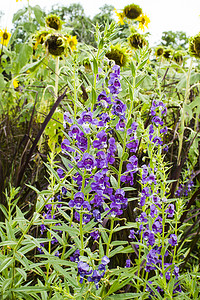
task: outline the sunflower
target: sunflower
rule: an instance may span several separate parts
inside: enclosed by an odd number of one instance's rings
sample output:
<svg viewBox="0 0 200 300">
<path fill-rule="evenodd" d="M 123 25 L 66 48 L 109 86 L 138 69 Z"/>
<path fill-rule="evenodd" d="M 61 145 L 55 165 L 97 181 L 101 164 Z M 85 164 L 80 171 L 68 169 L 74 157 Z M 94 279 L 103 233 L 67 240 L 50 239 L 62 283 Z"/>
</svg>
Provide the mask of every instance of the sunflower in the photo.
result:
<svg viewBox="0 0 200 300">
<path fill-rule="evenodd" d="M 170 60 L 172 57 L 173 50 L 169 48 L 168 48 L 166 49 L 165 49 L 163 53 L 163 57 L 167 60 Z"/>
<path fill-rule="evenodd" d="M 173 58 L 173 59 L 177 64 L 181 65 L 183 63 L 185 52 L 181 50 L 177 50 L 174 55 Z"/>
<path fill-rule="evenodd" d="M 45 30 L 41 31 L 38 31 L 34 37 L 35 41 L 34 48 L 35 50 L 40 43 L 42 45 L 44 42 L 46 37 L 49 33 L 49 31 Z"/>
<path fill-rule="evenodd" d="M 164 47 L 163 46 L 159 46 L 155 49 L 155 53 L 156 57 L 162 56 L 164 52 Z"/>
<path fill-rule="evenodd" d="M 13 79 L 13 83 L 12 81 L 14 88 L 17 88 L 19 85 L 19 81 L 15 79 Z"/>
<path fill-rule="evenodd" d="M 143 14 L 137 18 L 136 21 L 139 21 L 139 27 L 142 31 L 143 29 L 143 33 L 145 31 L 145 27 L 148 28 L 148 24 L 150 23 L 150 19 L 147 17 L 148 16 Z"/>
<path fill-rule="evenodd" d="M 16 2 L 20 1 L 18 0 L 16 0 Z M 20 0 L 21 1 L 23 0 Z"/>
<path fill-rule="evenodd" d="M 124 20 L 123 22 L 124 18 L 124 13 L 118 13 L 116 9 L 114 9 L 114 11 L 116 15 L 118 18 L 118 22 L 120 25 L 124 25 Z"/>
<path fill-rule="evenodd" d="M 72 52 L 75 50 L 76 50 L 76 46 L 78 42 L 75 35 L 74 37 L 73 35 L 73 38 L 70 34 L 67 38 L 67 41 Z"/>
<path fill-rule="evenodd" d="M 66 49 L 66 42 L 64 38 L 61 34 L 49 34 L 46 39 L 45 41 L 45 45 L 47 50 L 47 53 L 49 53 L 54 56 L 60 56 L 64 54 Z"/>
<path fill-rule="evenodd" d="M 142 10 L 140 6 L 135 4 L 132 4 L 125 6 L 123 12 L 124 16 L 128 18 L 129 19 L 135 19 L 139 17 L 142 13 Z"/>
<path fill-rule="evenodd" d="M 54 14 L 50 14 L 52 15 L 49 15 L 45 18 L 46 26 L 50 28 L 52 28 L 58 31 L 61 30 L 62 25 L 62 21 L 61 21 L 60 17 L 59 17 L 56 15 Z"/>
<path fill-rule="evenodd" d="M 3 30 L 5 31 L 0 30 L 0 36 L 1 40 L 0 43 L 5 46 L 7 46 L 9 42 L 11 35 L 8 31 L 7 33 L 7 29 L 7 28 Z"/>
<path fill-rule="evenodd" d="M 137 49 L 142 48 L 147 45 L 147 41 L 142 34 L 136 32 L 134 33 L 130 36 L 129 37 L 128 39 L 130 44 L 132 48 Z"/>
<path fill-rule="evenodd" d="M 195 57 L 196 58 L 200 58 L 200 33 L 199 33 L 193 37 L 190 37 L 189 42 L 189 53 L 190 55 Z"/>
<path fill-rule="evenodd" d="M 110 60 L 116 61 L 115 62 L 115 64 L 119 65 L 121 67 L 125 66 L 129 60 L 129 54 L 127 53 L 127 49 L 125 47 L 121 47 L 121 45 L 120 44 L 114 45 L 116 46 L 111 45 L 110 50 L 104 55 Z"/>
</svg>

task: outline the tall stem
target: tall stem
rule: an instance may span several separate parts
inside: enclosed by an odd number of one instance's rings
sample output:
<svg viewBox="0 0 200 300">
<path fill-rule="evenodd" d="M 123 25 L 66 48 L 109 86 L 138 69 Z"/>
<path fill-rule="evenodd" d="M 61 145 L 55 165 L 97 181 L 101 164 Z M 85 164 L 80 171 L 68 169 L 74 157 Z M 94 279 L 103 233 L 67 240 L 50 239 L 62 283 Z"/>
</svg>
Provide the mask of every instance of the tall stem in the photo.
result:
<svg viewBox="0 0 200 300">
<path fill-rule="evenodd" d="M 187 80 L 186 85 L 185 98 L 183 104 L 181 118 L 180 134 L 179 139 L 179 145 L 177 161 L 178 165 L 180 165 L 181 156 L 183 140 L 184 133 L 185 115 L 185 110 L 187 102 L 188 96 L 189 96 L 190 78 L 192 68 L 192 64 L 193 62 L 191 58 L 190 66 L 188 72 Z"/>
<path fill-rule="evenodd" d="M 55 95 L 57 99 L 58 96 L 58 87 L 59 73 L 59 56 L 57 56 L 56 59 L 55 74 Z"/>
</svg>

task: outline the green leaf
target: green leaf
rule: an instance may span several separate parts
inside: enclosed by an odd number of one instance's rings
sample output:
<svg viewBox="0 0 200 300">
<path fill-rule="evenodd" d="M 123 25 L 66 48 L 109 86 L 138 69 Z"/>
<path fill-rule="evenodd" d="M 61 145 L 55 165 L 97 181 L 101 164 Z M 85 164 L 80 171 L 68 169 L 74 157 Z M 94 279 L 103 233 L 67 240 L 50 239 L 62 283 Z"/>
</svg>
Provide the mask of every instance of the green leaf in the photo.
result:
<svg viewBox="0 0 200 300">
<path fill-rule="evenodd" d="M 75 281 L 74 278 L 73 278 L 68 274 L 70 274 L 69 270 L 65 269 L 64 269 L 60 266 L 56 264 L 55 266 L 54 264 L 54 269 L 62 275 L 68 282 L 69 283 L 70 283 L 72 287 L 77 288 L 78 288 L 78 286 Z"/>
<path fill-rule="evenodd" d="M 131 68 L 132 76 L 135 77 L 136 69 L 136 67 L 134 63 L 132 62 L 134 61 L 131 61 L 130 68 Z"/>
<path fill-rule="evenodd" d="M 139 293 L 130 293 L 118 294 L 106 297 L 106 298 L 103 299 L 106 300 L 123 300 L 128 299 L 126 300 L 135 299 L 142 299 L 142 298 L 138 298 L 143 296 L 146 295 L 147 295 L 147 293 L 141 292 Z M 143 299 L 147 299 L 148 298 L 144 298 Z"/>
<path fill-rule="evenodd" d="M 127 152 L 125 152 L 122 157 L 122 159 L 121 157 L 122 161 L 126 161 L 128 159 L 129 155 Z"/>
<path fill-rule="evenodd" d="M 139 65 L 138 66 L 137 68 L 140 69 L 144 67 L 147 62 L 149 58 L 148 58 L 145 60 Z"/>
<path fill-rule="evenodd" d="M 110 258 L 117 254 L 121 252 L 124 248 L 123 246 L 120 246 L 116 248 L 109 253 L 109 258 Z"/>
<path fill-rule="evenodd" d="M 140 74 L 136 79 L 136 83 L 135 88 L 139 87 L 143 81 L 146 77 L 146 74 L 142 76 Z"/>
<path fill-rule="evenodd" d="M 13 23 L 18 20 L 19 20 L 20 17 L 25 14 L 25 13 L 27 9 L 19 9 L 14 15 L 12 20 L 12 24 Z"/>
<path fill-rule="evenodd" d="M 110 181 L 113 188 L 116 189 L 118 188 L 118 183 L 114 176 L 112 174 L 110 177 Z"/>
<path fill-rule="evenodd" d="M 110 169 L 117 175 L 119 174 L 118 170 L 113 166 L 111 165 L 109 165 Z"/>
<path fill-rule="evenodd" d="M 128 244 L 128 241 L 113 241 L 111 244 L 111 246 L 116 246 L 121 245 Z"/>
<path fill-rule="evenodd" d="M 35 17 L 38 23 L 42 26 L 46 25 L 45 24 L 44 19 L 43 12 L 40 7 L 41 6 L 37 5 L 33 7 L 33 12 L 34 10 Z"/>
<path fill-rule="evenodd" d="M 115 144 L 117 145 L 118 155 L 118 156 L 121 160 L 122 157 L 123 149 L 121 145 L 120 144 L 120 143 Z"/>
<path fill-rule="evenodd" d="M 5 88 L 5 84 L 4 77 L 1 73 L 0 76 L 0 90 L 1 90 Z"/>
<path fill-rule="evenodd" d="M 16 288 L 11 289 L 11 291 L 15 292 L 19 292 L 34 293 L 39 293 L 43 291 L 49 291 L 49 288 L 47 287 L 27 286 L 22 286 L 24 287 Z"/>
<path fill-rule="evenodd" d="M 44 60 L 45 58 L 44 56 L 43 58 L 35 62 L 25 65 L 20 71 L 20 73 L 24 73 L 28 71 L 32 72 L 31 73 L 37 70 Z"/>
<path fill-rule="evenodd" d="M 4 270 L 10 266 L 12 263 L 13 265 L 14 259 L 15 258 L 8 257 L 10 258 L 5 258 L 3 262 L 1 263 L 0 268 L 0 272 L 4 272 L 2 271 Z"/>
</svg>

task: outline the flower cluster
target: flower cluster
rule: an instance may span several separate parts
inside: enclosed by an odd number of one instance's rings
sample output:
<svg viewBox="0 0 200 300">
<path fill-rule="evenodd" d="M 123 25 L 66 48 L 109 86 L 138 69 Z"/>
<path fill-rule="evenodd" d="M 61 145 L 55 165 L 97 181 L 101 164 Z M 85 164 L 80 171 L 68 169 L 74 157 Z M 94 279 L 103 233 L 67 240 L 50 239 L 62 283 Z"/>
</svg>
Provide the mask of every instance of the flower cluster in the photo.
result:
<svg viewBox="0 0 200 300">
<path fill-rule="evenodd" d="M 90 282 L 94 282 L 97 290 L 99 287 L 99 281 L 102 279 L 105 274 L 106 267 L 110 261 L 108 257 L 106 256 L 104 256 L 101 260 L 101 264 L 99 264 L 98 269 L 98 270 L 93 269 L 85 262 L 79 260 L 78 263 L 77 268 L 78 266 L 78 273 L 80 276 L 80 283 L 83 283 L 84 279 Z M 89 276 L 90 275 L 92 276 Z"/>
<path fill-rule="evenodd" d="M 168 130 L 167 126 L 164 126 L 163 128 L 164 123 L 163 121 L 163 117 L 166 116 L 167 110 L 166 106 L 162 101 L 154 100 L 152 102 L 151 110 L 150 108 L 150 113 L 152 117 L 152 123 L 149 127 L 149 138 L 151 142 L 157 146 L 161 146 L 163 145 L 163 150 L 165 150 L 166 152 L 167 148 L 165 144 L 164 146 L 163 144 L 163 140 L 160 136 L 161 134 L 161 136 L 166 134 Z"/>
</svg>

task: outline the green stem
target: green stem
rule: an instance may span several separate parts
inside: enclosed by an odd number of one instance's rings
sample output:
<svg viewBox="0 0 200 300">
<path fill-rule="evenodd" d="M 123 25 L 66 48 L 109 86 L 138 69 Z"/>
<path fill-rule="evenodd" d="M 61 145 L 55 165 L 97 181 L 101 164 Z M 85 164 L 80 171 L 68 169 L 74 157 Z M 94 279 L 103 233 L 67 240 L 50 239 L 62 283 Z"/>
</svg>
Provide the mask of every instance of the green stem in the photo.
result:
<svg viewBox="0 0 200 300">
<path fill-rule="evenodd" d="M 185 110 L 187 102 L 187 100 L 189 95 L 190 77 L 192 68 L 192 64 L 193 62 L 191 58 L 191 60 L 190 67 L 189 67 L 187 79 L 186 84 L 185 98 L 183 104 L 181 116 L 180 134 L 179 139 L 179 145 L 177 161 L 178 165 L 180 165 L 181 156 L 182 148 L 184 133 L 185 115 L 186 114 Z"/>
<path fill-rule="evenodd" d="M 114 225 L 114 218 L 112 218 L 111 221 L 110 231 L 109 238 L 107 245 L 106 254 L 107 258 L 109 255 L 109 251 L 110 245 L 112 238 L 113 231 Z"/>
<path fill-rule="evenodd" d="M 83 256 L 84 252 L 84 246 L 83 231 L 83 214 L 84 213 L 80 212 L 80 234 L 81 246 L 80 255 Z"/>
<path fill-rule="evenodd" d="M 55 95 L 57 99 L 58 96 L 58 87 L 59 73 L 59 56 L 56 57 L 55 73 Z"/>
</svg>

